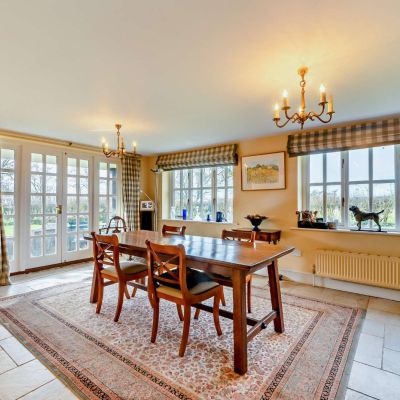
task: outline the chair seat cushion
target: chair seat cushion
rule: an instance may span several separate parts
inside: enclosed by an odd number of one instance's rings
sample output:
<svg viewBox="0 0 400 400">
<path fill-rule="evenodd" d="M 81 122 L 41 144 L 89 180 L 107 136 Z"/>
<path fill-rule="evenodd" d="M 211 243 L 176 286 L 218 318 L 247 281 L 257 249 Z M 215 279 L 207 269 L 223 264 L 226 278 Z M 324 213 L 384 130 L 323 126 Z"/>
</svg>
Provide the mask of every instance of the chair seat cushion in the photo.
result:
<svg viewBox="0 0 400 400">
<path fill-rule="evenodd" d="M 211 281 L 206 281 L 208 282 L 201 282 L 196 285 L 197 286 L 192 287 L 189 291 L 192 295 L 198 295 L 208 291 L 215 288 L 219 286 L 219 284 L 215 282 Z M 161 285 L 156 289 L 158 293 L 162 293 L 175 297 L 179 298 L 183 298 L 183 296 L 181 290 L 179 289 L 163 285 Z"/>
<path fill-rule="evenodd" d="M 208 282 L 213 281 L 210 275 L 204 272 L 199 271 L 194 269 L 186 268 L 186 283 L 189 290 L 198 284 L 202 282 Z M 180 288 L 179 284 L 178 282 L 174 283 L 170 282 L 159 282 L 163 285 L 178 289 Z M 173 279 L 169 273 L 165 272 L 159 276 L 162 278 Z M 171 271 L 176 277 L 178 280 L 178 268 L 176 268 Z"/>
<path fill-rule="evenodd" d="M 130 275 L 137 274 L 146 270 L 147 270 L 147 264 L 135 261 L 123 261 L 125 262 L 120 262 L 120 267 L 123 273 L 127 275 Z M 110 273 L 113 275 L 116 275 L 116 271 L 115 268 L 110 266 L 111 267 L 104 268 L 103 272 Z"/>
<path fill-rule="evenodd" d="M 187 268 L 186 273 L 186 279 L 187 287 L 190 293 L 194 295 L 200 294 L 212 289 L 218 286 L 219 284 L 213 281 L 211 277 L 206 273 L 198 271 L 193 269 Z M 160 282 L 161 286 L 156 290 L 163 288 L 161 291 L 162 292 L 168 291 L 172 296 L 174 292 L 176 297 L 182 297 L 182 295 L 177 295 L 178 291 L 180 294 L 180 287 L 178 283 L 166 282 Z M 172 279 L 172 277 L 166 272 L 159 276 L 162 278 Z M 178 268 L 171 271 L 177 275 L 178 275 Z M 174 289 L 171 291 L 167 290 L 169 289 Z"/>
</svg>

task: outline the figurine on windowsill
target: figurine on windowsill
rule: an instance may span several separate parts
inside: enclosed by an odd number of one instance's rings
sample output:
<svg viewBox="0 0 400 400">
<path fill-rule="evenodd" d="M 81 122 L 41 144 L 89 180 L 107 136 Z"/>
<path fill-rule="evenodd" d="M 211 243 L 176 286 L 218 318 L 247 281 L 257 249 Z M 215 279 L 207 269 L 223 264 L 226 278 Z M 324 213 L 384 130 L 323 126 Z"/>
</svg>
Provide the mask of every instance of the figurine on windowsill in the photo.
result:
<svg viewBox="0 0 400 400">
<path fill-rule="evenodd" d="M 318 211 L 302 210 L 304 211 L 296 211 L 296 213 L 298 217 L 298 224 L 297 224 L 299 228 L 309 228 L 322 229 L 326 229 L 328 228 L 328 224 L 324 222 L 322 218 L 317 218 Z"/>
<path fill-rule="evenodd" d="M 365 212 L 361 211 L 358 207 L 354 206 L 352 206 L 348 209 L 353 212 L 354 217 L 357 222 L 358 231 L 362 230 L 361 229 L 361 225 L 363 221 L 373 220 L 378 226 L 378 232 L 381 232 L 380 218 L 379 215 L 385 211 L 383 209 L 382 211 L 375 213 L 377 212 Z"/>
</svg>

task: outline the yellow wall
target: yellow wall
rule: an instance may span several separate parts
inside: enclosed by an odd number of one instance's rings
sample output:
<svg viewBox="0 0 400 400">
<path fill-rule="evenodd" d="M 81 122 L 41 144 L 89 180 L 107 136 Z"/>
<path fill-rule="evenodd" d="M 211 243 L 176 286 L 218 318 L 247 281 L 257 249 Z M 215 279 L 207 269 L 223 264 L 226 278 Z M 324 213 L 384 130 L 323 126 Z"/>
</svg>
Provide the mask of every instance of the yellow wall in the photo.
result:
<svg viewBox="0 0 400 400">
<path fill-rule="evenodd" d="M 315 249 L 333 249 L 373 254 L 392 255 L 400 255 L 400 236 L 394 236 L 360 233 L 341 233 L 325 231 L 319 232 L 303 230 L 290 230 L 298 224 L 296 213 L 298 201 L 298 191 L 297 176 L 298 162 L 297 158 L 289 158 L 286 154 L 286 190 L 241 191 L 240 163 L 234 170 L 234 224 L 243 227 L 249 227 L 250 223 L 242 217 L 255 213 L 268 216 L 268 220 L 262 224 L 260 228 L 277 228 L 282 230 L 281 246 L 293 245 L 300 252 L 302 256 L 287 256 L 281 260 L 281 265 L 284 269 L 302 272 L 313 272 Z M 282 151 L 286 151 L 287 135 L 279 135 L 238 142 L 239 157 L 244 156 Z M 186 221 L 187 234 L 211 236 L 219 236 L 222 229 L 232 226 L 213 223 L 192 222 Z M 155 167 L 156 157 L 144 157 L 142 172 L 145 183 L 144 187 L 147 193 L 154 198 L 155 185 L 154 174 L 149 169 Z M 166 193 L 167 187 L 163 192 L 160 178 L 160 192 Z M 174 221 L 174 225 L 183 224 L 182 222 Z M 163 223 L 161 219 L 159 226 Z"/>
</svg>

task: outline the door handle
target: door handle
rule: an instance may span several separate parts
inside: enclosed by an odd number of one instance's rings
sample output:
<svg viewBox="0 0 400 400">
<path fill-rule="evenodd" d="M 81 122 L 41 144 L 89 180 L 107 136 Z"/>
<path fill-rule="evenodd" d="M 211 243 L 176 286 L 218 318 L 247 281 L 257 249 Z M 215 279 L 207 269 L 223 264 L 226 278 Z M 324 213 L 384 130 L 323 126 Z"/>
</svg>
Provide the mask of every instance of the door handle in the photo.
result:
<svg viewBox="0 0 400 400">
<path fill-rule="evenodd" d="M 56 208 L 56 213 L 58 214 L 62 214 L 62 205 L 57 205 Z"/>
</svg>

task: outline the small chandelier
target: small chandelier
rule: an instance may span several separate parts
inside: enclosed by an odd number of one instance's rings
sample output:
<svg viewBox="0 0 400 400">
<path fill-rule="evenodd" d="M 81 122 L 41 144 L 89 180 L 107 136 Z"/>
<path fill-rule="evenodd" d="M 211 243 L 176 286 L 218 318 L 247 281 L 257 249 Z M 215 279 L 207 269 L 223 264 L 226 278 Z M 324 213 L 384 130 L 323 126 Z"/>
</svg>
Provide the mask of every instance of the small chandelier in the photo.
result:
<svg viewBox="0 0 400 400">
<path fill-rule="evenodd" d="M 117 129 L 117 150 L 110 150 L 109 147 L 108 143 L 104 140 L 103 139 L 102 146 L 103 152 L 106 157 L 109 158 L 112 156 L 116 156 L 120 158 L 122 158 L 127 153 L 125 143 L 123 137 L 120 137 L 120 130 L 122 126 L 121 124 L 115 124 L 115 128 Z M 136 142 L 132 142 L 133 149 L 133 153 L 136 154 Z"/>
<path fill-rule="evenodd" d="M 319 105 L 322 109 L 319 113 L 312 111 L 306 112 L 305 95 L 305 88 L 306 82 L 304 78 L 305 74 L 309 71 L 307 67 L 302 67 L 298 69 L 298 73 L 301 77 L 300 83 L 301 91 L 301 104 L 298 111 L 289 116 L 288 111 L 290 108 L 288 98 L 288 93 L 285 89 L 283 93 L 283 105 L 280 109 L 278 103 L 275 104 L 274 111 L 274 116 L 273 120 L 278 127 L 281 128 L 285 127 L 290 121 L 294 123 L 298 122 L 303 130 L 304 123 L 308 120 L 313 121 L 317 119 L 323 123 L 327 123 L 330 122 L 334 113 L 333 106 L 333 102 L 331 96 L 327 102 L 326 98 L 326 93 L 324 85 L 321 84 L 320 89 L 320 100 Z M 280 124 L 280 110 L 284 111 L 286 121 Z M 326 120 L 322 116 L 325 111 L 327 105 Z"/>
</svg>

